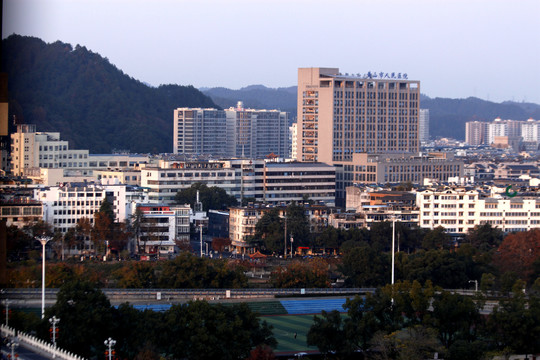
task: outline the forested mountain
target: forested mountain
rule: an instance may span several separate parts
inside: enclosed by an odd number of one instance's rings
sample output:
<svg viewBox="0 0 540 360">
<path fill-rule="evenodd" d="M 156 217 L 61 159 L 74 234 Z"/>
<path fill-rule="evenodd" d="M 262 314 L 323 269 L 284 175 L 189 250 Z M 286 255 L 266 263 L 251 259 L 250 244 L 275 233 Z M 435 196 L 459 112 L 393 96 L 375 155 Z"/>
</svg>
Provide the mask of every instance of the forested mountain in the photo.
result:
<svg viewBox="0 0 540 360">
<path fill-rule="evenodd" d="M 530 118 L 540 120 L 540 105 L 529 103 L 521 103 L 511 102 L 495 103 L 472 97 L 464 99 L 433 98 L 423 95 L 420 104 L 421 108 L 430 109 L 430 134 L 432 138 L 441 137 L 448 137 L 460 139 L 465 139 L 465 122 L 470 121 L 492 121 L 499 116 L 503 119 L 526 120 Z M 200 89 L 218 104 L 223 107 L 234 106 L 237 101 L 243 101 L 246 107 L 273 109 L 279 109 L 292 112 L 296 117 L 296 87 L 272 89 L 259 85 L 255 85 L 236 90 L 222 88 Z"/>
<path fill-rule="evenodd" d="M 1 71 L 9 74 L 10 120 L 14 114 L 18 123 L 36 124 L 38 131 L 61 132 L 62 139 L 70 141 L 70 147 L 77 149 L 88 149 L 93 153 L 108 153 L 115 149 L 146 153 L 172 152 L 173 110 L 179 107 L 218 107 L 227 108 L 242 100 L 245 107 L 260 109 L 278 109 L 291 112 L 296 117 L 296 86 L 274 89 L 259 85 L 253 85 L 237 90 L 222 88 L 205 88 L 200 91 L 191 86 L 165 85 L 153 88 L 125 74 L 100 55 L 92 52 L 83 46 L 66 44 L 59 41 L 48 44 L 37 38 L 12 35 L 2 41 L 2 54 Z M 422 96 L 420 107 L 430 109 L 430 137 L 451 137 L 464 140 L 465 132 L 465 122 L 474 120 L 491 121 L 498 116 L 504 119 L 525 120 L 529 118 L 540 120 L 540 105 L 514 102 L 494 103 L 476 98 L 458 99 L 434 98 Z"/>
<path fill-rule="evenodd" d="M 278 88 L 276 89 L 268 88 L 262 85 L 251 85 L 237 90 L 233 90 L 221 87 L 219 88 L 203 88 L 199 89 L 205 94 L 211 97 L 215 103 L 224 108 L 228 108 L 236 105 L 238 101 L 243 101 L 245 107 L 247 108 L 272 110 L 276 109 L 293 113 L 295 117 L 297 104 L 296 99 L 297 87 L 293 86 L 285 88 Z"/>
<path fill-rule="evenodd" d="M 37 38 L 12 35 L 2 41 L 2 54 L 1 71 L 8 73 L 8 82 L 10 119 L 15 115 L 18 123 L 37 124 L 37 131 L 61 132 L 62 139 L 70 141 L 70 148 L 89 149 L 91 153 L 108 153 L 115 149 L 144 153 L 172 152 L 173 110 L 179 107 L 216 107 L 211 99 L 192 86 L 164 85 L 152 88 L 125 74 L 100 55 L 90 51 L 83 46 L 74 46 L 58 41 L 50 45 Z"/>
<path fill-rule="evenodd" d="M 496 103 L 472 97 L 461 99 L 435 98 L 433 99 L 423 96 L 420 103 L 421 108 L 430 109 L 430 134 L 431 138 L 442 137 L 449 137 L 459 139 L 465 139 L 465 123 L 469 121 L 482 121 L 491 122 L 496 118 L 518 120 L 526 120 L 530 118 L 540 120 L 540 105 L 523 103 L 508 102 Z"/>
</svg>

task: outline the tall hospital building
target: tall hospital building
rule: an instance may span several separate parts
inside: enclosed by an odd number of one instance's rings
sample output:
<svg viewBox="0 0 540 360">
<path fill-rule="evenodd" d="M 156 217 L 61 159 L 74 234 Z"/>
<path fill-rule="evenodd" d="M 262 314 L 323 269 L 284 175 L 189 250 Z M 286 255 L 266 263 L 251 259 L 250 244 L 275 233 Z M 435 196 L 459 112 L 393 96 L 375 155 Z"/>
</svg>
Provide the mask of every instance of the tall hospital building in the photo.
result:
<svg viewBox="0 0 540 360">
<path fill-rule="evenodd" d="M 414 174 L 421 177 L 423 169 L 427 169 L 428 162 L 435 173 L 439 175 L 439 165 L 434 168 L 431 164 L 440 164 L 440 179 L 450 176 L 459 176 L 463 169 L 452 161 L 451 167 L 445 165 L 448 159 L 439 157 L 431 158 L 417 154 L 420 150 L 419 127 L 420 99 L 420 82 L 408 79 L 406 74 L 385 73 L 349 74 L 341 74 L 338 68 L 299 68 L 298 73 L 297 160 L 305 162 L 322 162 L 336 166 L 336 202 L 345 197 L 345 188 L 355 183 L 377 181 L 374 161 L 381 161 L 381 166 L 377 171 L 382 171 L 388 174 L 387 178 L 405 182 Z M 412 160 L 408 156 L 406 166 L 402 157 L 380 157 L 364 155 L 389 154 L 416 154 Z"/>
</svg>

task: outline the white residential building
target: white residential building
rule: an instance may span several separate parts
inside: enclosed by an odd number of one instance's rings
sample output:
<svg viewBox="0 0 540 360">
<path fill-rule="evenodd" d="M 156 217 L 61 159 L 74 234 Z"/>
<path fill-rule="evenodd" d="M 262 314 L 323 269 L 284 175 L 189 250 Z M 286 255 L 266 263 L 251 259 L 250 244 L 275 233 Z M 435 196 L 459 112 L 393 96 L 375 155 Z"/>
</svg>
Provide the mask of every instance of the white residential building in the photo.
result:
<svg viewBox="0 0 540 360">
<path fill-rule="evenodd" d="M 320 163 L 270 162 L 263 160 L 236 160 L 204 162 L 173 162 L 161 161 L 158 167 L 146 167 L 141 172 L 141 186 L 149 189 L 149 195 L 150 201 L 169 204 L 173 203 L 176 192 L 190 187 L 194 183 L 201 182 L 210 187 L 215 186 L 223 189 L 230 195 L 234 196 L 239 200 L 251 198 L 257 201 L 273 204 L 289 203 L 293 201 L 302 201 L 304 197 L 316 202 L 323 202 L 328 205 L 333 206 L 335 199 L 335 167 Z"/>
<path fill-rule="evenodd" d="M 429 109 L 419 109 L 419 116 L 418 120 L 419 124 L 419 141 L 424 142 L 430 141 L 429 140 Z"/>
<path fill-rule="evenodd" d="M 225 110 L 192 108 L 179 108 L 174 110 L 173 152 L 177 154 L 196 155 L 211 155 L 218 158 L 237 157 L 244 157 L 253 159 L 260 158 L 273 154 L 283 158 L 289 155 L 289 142 L 288 131 L 289 113 L 276 110 L 267 110 L 245 109 L 240 101 L 237 106 Z"/>
<path fill-rule="evenodd" d="M 417 205 L 419 209 L 419 227 L 433 229 L 439 226 L 444 227 L 449 234 L 464 235 L 476 226 L 488 223 L 500 229 L 505 232 L 524 231 L 540 227 L 540 199 L 533 197 L 513 197 L 501 196 L 486 198 L 481 197 L 478 190 L 462 188 L 448 188 L 440 190 L 425 190 L 417 192 Z"/>
<path fill-rule="evenodd" d="M 124 185 L 104 185 L 85 183 L 76 183 L 63 186 L 53 186 L 34 189 L 34 199 L 42 202 L 43 206 L 43 220 L 51 225 L 54 231 L 67 232 L 69 228 L 74 228 L 81 218 L 88 218 L 92 225 L 94 220 L 94 214 L 98 212 L 102 203 L 105 198 L 111 203 L 116 221 L 122 222 L 128 219 L 133 212 L 132 208 L 135 204 L 147 201 L 147 195 L 143 189 Z"/>
</svg>

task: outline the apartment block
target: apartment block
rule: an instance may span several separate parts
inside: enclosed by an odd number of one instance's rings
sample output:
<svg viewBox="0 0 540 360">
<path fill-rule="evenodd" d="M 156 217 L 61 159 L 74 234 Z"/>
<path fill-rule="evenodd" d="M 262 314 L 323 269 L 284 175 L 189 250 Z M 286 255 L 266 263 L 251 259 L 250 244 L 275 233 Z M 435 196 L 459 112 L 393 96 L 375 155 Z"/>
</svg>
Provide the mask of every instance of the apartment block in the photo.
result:
<svg viewBox="0 0 540 360">
<path fill-rule="evenodd" d="M 445 189 L 426 189 L 417 193 L 417 205 L 420 211 L 419 222 L 419 227 L 433 229 L 441 225 L 449 233 L 456 235 L 464 235 L 476 226 L 488 223 L 506 232 L 527 231 L 540 226 L 540 202 L 537 197 L 508 197 L 501 195 L 494 197 L 483 197 L 476 189 L 456 188 L 447 188 Z"/>
<path fill-rule="evenodd" d="M 287 204 L 293 201 L 301 202 L 305 197 L 316 202 L 333 205 L 335 200 L 335 168 L 326 164 L 314 163 L 274 162 L 262 160 L 237 159 L 222 161 L 174 162 L 162 161 L 156 167 L 148 166 L 141 171 L 141 187 L 148 188 L 150 201 L 169 204 L 173 203 L 176 192 L 190 187 L 194 183 L 201 182 L 210 187 L 214 186 L 224 189 L 228 194 L 236 197 L 239 201 L 248 198 L 261 202 L 278 205 L 283 203 Z"/>
<path fill-rule="evenodd" d="M 429 141 L 430 137 L 429 126 L 429 109 L 420 109 L 419 112 L 419 139 L 420 143 Z"/>
<path fill-rule="evenodd" d="M 486 144 L 488 140 L 488 127 L 489 123 L 485 122 L 473 121 L 466 123 L 466 137 L 465 142 L 470 145 L 475 146 L 479 145 Z"/>
<path fill-rule="evenodd" d="M 128 219 L 133 212 L 133 208 L 136 203 L 147 202 L 147 196 L 144 189 L 123 185 L 110 185 L 104 186 L 99 184 L 81 183 L 73 183 L 60 186 L 54 186 L 38 188 L 34 190 L 34 199 L 43 203 L 43 220 L 51 225 L 54 231 L 67 232 L 69 228 L 74 228 L 81 218 L 88 218 L 93 225 L 94 215 L 99 209 L 104 199 L 110 202 L 117 222 L 122 222 Z"/>
<path fill-rule="evenodd" d="M 11 139 L 12 143 L 11 148 L 11 170 L 13 175 L 19 176 L 23 176 L 28 169 L 43 168 L 86 168 L 88 165 L 88 150 L 71 150 L 67 141 L 60 140 L 60 133 L 36 132 L 36 125 L 25 124 L 23 125 L 18 125 L 16 133 L 11 134 Z"/>
<path fill-rule="evenodd" d="M 264 158 L 271 154 L 284 158 L 289 156 L 289 136 L 288 132 L 289 120 L 289 113 L 276 110 L 260 110 L 244 108 L 243 103 L 239 102 L 236 106 L 225 110 L 192 108 L 179 108 L 174 110 L 174 119 L 173 150 L 174 154 L 197 155 L 210 155 L 219 158 L 241 157 L 255 159 Z"/>
</svg>

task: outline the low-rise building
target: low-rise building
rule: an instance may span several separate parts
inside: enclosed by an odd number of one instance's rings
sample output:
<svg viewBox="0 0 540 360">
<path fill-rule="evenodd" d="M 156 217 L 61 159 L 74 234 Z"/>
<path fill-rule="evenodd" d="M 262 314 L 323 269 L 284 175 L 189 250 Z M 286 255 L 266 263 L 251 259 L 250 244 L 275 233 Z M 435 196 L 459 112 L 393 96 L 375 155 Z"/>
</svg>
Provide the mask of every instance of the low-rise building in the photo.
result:
<svg viewBox="0 0 540 360">
<path fill-rule="evenodd" d="M 139 229 L 137 249 L 140 256 L 145 257 L 167 258 L 178 252 L 178 248 L 183 244 L 189 241 L 190 228 L 189 223 L 189 217 L 190 209 L 189 205 L 173 206 L 162 204 L 150 204 L 146 203 L 137 205 L 141 215 L 139 222 Z"/>
<path fill-rule="evenodd" d="M 489 224 L 500 229 L 505 232 L 522 231 L 527 231 L 540 226 L 540 202 L 538 196 L 517 196 L 513 193 L 508 196 L 504 194 L 491 197 L 485 196 L 475 189 L 471 188 L 445 188 L 441 189 L 428 189 L 417 192 L 417 205 L 420 211 L 419 220 L 419 227 L 433 229 L 439 226 L 445 228 L 447 232 L 457 236 L 462 236 L 478 225 Z"/>
<path fill-rule="evenodd" d="M 307 199 L 332 206 L 335 198 L 335 167 L 320 163 L 270 162 L 263 160 L 245 160 L 237 159 L 221 161 L 176 162 L 160 161 L 159 166 L 148 166 L 141 170 L 141 186 L 149 189 L 150 200 L 171 204 L 178 191 L 185 189 L 198 182 L 224 189 L 228 194 L 234 196 L 240 201 L 244 199 L 250 199 L 275 205 L 286 204 L 294 201 L 299 202 Z"/>
<path fill-rule="evenodd" d="M 0 202 L 0 221 L 6 221 L 6 226 L 15 226 L 19 228 L 25 227 L 42 220 L 43 214 L 42 206 L 41 202 L 30 199 L 25 198 L 21 199 L 13 199 L 5 201 L 4 200 Z"/>
</svg>

